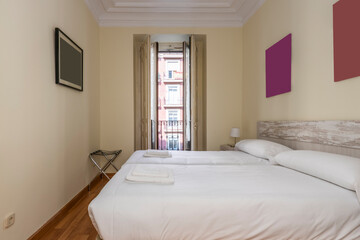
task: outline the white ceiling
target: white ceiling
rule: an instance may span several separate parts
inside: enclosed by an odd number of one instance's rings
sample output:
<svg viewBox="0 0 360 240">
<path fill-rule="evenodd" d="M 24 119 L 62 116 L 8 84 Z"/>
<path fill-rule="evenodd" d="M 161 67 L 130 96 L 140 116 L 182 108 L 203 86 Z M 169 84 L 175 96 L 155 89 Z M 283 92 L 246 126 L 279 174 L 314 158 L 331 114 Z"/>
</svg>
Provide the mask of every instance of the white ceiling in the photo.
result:
<svg viewBox="0 0 360 240">
<path fill-rule="evenodd" d="M 100 26 L 134 26 L 177 27 L 237 27 L 241 26 L 258 10 L 265 0 L 85 0 L 89 8 L 98 22 Z"/>
</svg>

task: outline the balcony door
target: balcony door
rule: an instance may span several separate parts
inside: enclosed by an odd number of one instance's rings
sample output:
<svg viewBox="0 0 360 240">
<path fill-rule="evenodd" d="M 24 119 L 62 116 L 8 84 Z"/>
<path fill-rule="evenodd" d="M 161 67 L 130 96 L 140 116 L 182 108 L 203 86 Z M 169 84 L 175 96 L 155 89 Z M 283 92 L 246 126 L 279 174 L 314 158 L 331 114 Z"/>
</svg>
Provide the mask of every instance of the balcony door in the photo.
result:
<svg viewBox="0 0 360 240">
<path fill-rule="evenodd" d="M 134 97 L 135 139 L 135 150 L 145 149 L 180 150 L 206 150 L 206 47 L 206 35 L 199 35 L 187 36 L 187 40 L 183 42 L 162 42 L 152 41 L 152 36 L 139 34 L 141 35 L 134 35 Z M 170 37 L 166 35 L 166 40 Z"/>
<path fill-rule="evenodd" d="M 157 85 L 157 100 L 158 98 L 157 107 L 157 149 L 164 150 L 185 150 L 184 146 L 186 146 L 184 135 L 184 114 L 186 106 L 184 102 L 184 63 L 183 42 L 178 43 L 159 43 L 159 50 L 157 56 L 157 74 L 158 78 Z"/>
</svg>

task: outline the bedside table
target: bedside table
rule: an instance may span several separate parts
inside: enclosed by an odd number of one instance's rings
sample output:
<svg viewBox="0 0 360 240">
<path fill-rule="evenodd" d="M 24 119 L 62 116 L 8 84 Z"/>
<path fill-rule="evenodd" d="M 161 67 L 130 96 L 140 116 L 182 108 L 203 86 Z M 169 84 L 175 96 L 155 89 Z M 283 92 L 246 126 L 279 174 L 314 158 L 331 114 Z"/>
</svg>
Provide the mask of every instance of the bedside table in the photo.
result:
<svg viewBox="0 0 360 240">
<path fill-rule="evenodd" d="M 234 146 L 232 146 L 228 144 L 224 144 L 220 146 L 220 150 L 223 151 L 235 151 Z"/>
</svg>

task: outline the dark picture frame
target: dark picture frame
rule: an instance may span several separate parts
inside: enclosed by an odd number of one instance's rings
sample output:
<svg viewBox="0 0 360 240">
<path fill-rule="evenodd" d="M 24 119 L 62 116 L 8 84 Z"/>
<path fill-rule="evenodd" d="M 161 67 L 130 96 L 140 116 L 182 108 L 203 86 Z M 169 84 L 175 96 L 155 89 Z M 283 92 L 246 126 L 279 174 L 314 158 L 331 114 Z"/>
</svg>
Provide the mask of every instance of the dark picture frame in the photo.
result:
<svg viewBox="0 0 360 240">
<path fill-rule="evenodd" d="M 63 32 L 59 28 L 55 28 L 55 50 L 56 80 L 56 84 L 63 85 L 74 89 L 79 91 L 83 91 L 83 50 Z"/>
</svg>

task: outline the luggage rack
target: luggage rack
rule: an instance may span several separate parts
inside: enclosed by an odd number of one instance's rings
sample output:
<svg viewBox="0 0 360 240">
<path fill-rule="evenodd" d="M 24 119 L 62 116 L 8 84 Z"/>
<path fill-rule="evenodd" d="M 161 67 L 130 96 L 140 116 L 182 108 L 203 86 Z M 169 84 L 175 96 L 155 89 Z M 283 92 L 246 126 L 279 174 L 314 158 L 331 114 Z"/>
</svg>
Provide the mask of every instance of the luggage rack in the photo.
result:
<svg viewBox="0 0 360 240">
<path fill-rule="evenodd" d="M 117 171 L 118 171 L 118 169 L 113 163 L 122 151 L 122 150 L 109 151 L 103 150 L 98 150 L 89 154 L 89 158 L 98 169 L 100 173 L 110 180 L 109 176 L 104 172 L 111 166 Z M 94 158 L 94 156 L 100 156 L 104 157 L 107 161 L 105 165 L 102 167 L 101 168 L 99 164 Z M 89 187 L 90 189 L 90 184 Z"/>
</svg>

